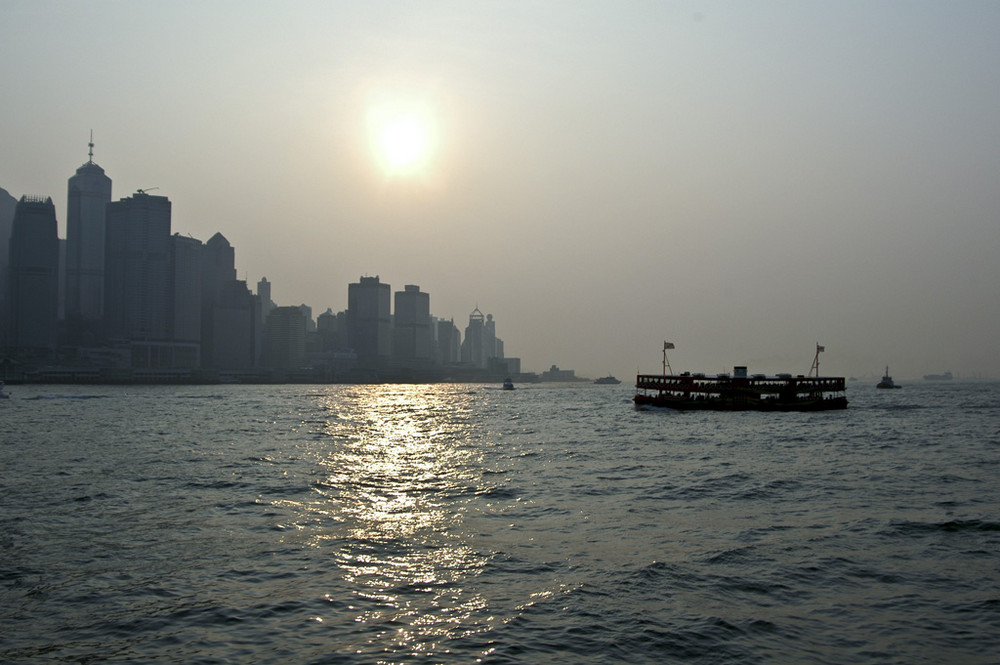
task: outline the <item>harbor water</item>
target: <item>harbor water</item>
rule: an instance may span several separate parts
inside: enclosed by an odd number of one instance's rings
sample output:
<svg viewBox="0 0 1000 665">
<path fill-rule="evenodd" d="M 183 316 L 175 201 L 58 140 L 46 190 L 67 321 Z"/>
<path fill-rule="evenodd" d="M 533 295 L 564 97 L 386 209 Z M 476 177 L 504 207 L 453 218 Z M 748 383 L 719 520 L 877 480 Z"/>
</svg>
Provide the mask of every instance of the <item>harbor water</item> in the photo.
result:
<svg viewBox="0 0 1000 665">
<path fill-rule="evenodd" d="M 848 384 L 848 410 L 818 413 L 636 412 L 629 385 L 537 384 L 506 391 L 487 385 L 244 386 L 10 386 L 13 398 L 0 403 L 0 663 L 687 663 L 968 664 L 1000 662 L 1000 383 L 906 383 L 901 390 L 878 391 L 873 382 Z"/>
</svg>

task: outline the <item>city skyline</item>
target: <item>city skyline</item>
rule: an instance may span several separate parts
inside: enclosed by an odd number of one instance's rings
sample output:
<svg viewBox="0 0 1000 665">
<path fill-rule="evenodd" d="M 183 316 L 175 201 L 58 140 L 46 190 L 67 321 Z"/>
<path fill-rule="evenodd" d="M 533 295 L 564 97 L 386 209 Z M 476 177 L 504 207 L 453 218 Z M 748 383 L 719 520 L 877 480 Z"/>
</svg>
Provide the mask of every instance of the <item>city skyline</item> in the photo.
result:
<svg viewBox="0 0 1000 665">
<path fill-rule="evenodd" d="M 43 375 L 119 381 L 134 370 L 161 380 L 217 380 L 218 372 L 226 372 L 227 380 L 280 381 L 291 371 L 299 382 L 307 378 L 320 381 L 454 380 L 457 371 L 466 380 L 495 380 L 495 375 L 521 375 L 519 358 L 504 359 L 503 341 L 497 337 L 493 318 L 474 309 L 463 343 L 453 321 L 431 317 L 430 295 L 411 283 L 395 293 L 395 312 L 391 307 L 391 285 L 369 276 L 348 285 L 348 309 L 335 314 L 329 309 L 315 321 L 309 305 L 278 306 L 271 298 L 271 283 L 262 276 L 255 295 L 237 275 L 235 249 L 220 231 L 205 242 L 171 229 L 172 201 L 140 189 L 131 196 L 109 201 L 112 181 L 94 161 L 92 140 L 88 162 L 68 181 L 68 239 L 58 239 L 56 210 L 52 197 L 20 196 L 10 220 L 5 209 L 0 216 L 1 227 L 11 226 L 9 237 L 0 237 L 0 248 L 10 259 L 9 288 L 0 299 L 5 373 L 40 370 Z M 96 276 L 102 284 L 95 294 L 89 284 Z M 5 190 L 0 190 L 0 202 L 13 200 Z"/>
<path fill-rule="evenodd" d="M 715 372 L 743 363 L 761 372 L 806 372 L 816 343 L 825 344 L 824 373 L 872 377 L 888 366 L 899 380 L 949 370 L 960 376 L 1000 374 L 990 346 L 1000 332 L 998 198 L 991 176 L 1000 164 L 1000 97 L 991 74 L 1000 62 L 1000 8 L 988 3 L 921 2 L 908 5 L 683 3 L 672 5 L 431 3 L 355 6 L 239 4 L 118 6 L 12 2 L 0 8 L 2 110 L 0 183 L 10 194 L 52 196 L 65 239 L 65 179 L 84 161 L 91 128 L 98 161 L 115 182 L 115 195 L 156 187 L 174 203 L 174 229 L 204 239 L 221 230 L 238 250 L 239 278 L 272 280 L 277 303 L 309 303 L 315 312 L 346 309 L 345 283 L 376 273 L 395 286 L 418 282 L 461 325 L 470 309 L 485 302 L 502 323 L 507 347 L 530 370 L 558 364 L 590 377 L 657 370 L 663 340 L 674 342 L 673 368 Z"/>
</svg>

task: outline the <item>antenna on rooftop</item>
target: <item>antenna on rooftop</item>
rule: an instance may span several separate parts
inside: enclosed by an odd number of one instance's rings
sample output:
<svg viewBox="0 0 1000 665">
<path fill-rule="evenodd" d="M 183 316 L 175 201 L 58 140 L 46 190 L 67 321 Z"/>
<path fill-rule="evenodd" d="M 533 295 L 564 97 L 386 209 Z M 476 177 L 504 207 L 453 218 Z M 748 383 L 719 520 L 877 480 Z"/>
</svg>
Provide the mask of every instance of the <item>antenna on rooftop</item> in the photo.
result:
<svg viewBox="0 0 1000 665">
<path fill-rule="evenodd" d="M 88 144 L 89 148 L 89 159 L 88 163 L 93 163 L 93 149 L 94 145 L 93 140 L 93 131 L 91 128 L 90 133 L 90 140 Z"/>
<path fill-rule="evenodd" d="M 152 187 L 148 188 L 140 188 L 136 190 L 137 195 L 138 194 L 146 194 L 147 192 L 159 189 L 159 187 Z"/>
</svg>

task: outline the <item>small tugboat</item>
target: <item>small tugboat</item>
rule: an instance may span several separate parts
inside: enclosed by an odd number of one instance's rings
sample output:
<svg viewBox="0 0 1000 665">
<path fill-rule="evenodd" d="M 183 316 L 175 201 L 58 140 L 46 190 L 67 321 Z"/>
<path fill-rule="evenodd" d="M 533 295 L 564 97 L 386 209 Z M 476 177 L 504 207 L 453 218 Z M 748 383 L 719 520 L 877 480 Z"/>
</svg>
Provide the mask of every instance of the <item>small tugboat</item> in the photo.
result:
<svg viewBox="0 0 1000 665">
<path fill-rule="evenodd" d="M 886 366 L 885 373 L 881 380 L 876 386 L 876 388 L 883 389 L 892 389 L 901 388 L 901 386 L 895 385 L 892 378 L 889 374 L 888 366 Z"/>
<path fill-rule="evenodd" d="M 825 348 L 818 345 L 810 376 L 783 374 L 768 376 L 761 374 L 748 375 L 746 366 L 736 366 L 731 377 L 727 372 L 710 377 L 699 373 L 684 372 L 678 375 L 667 372 L 666 350 L 675 347 L 671 344 L 664 343 L 664 370 L 662 375 L 637 375 L 634 403 L 636 409 L 667 408 L 679 410 L 755 411 L 821 411 L 847 408 L 844 377 L 820 377 L 818 371 L 818 355 Z"/>
<path fill-rule="evenodd" d="M 606 385 L 617 385 L 621 383 L 617 378 L 610 374 L 608 376 L 596 379 L 593 384 Z"/>
<path fill-rule="evenodd" d="M 515 388 L 511 378 L 507 377 L 504 381 L 502 387 L 503 390 L 514 390 Z"/>
</svg>

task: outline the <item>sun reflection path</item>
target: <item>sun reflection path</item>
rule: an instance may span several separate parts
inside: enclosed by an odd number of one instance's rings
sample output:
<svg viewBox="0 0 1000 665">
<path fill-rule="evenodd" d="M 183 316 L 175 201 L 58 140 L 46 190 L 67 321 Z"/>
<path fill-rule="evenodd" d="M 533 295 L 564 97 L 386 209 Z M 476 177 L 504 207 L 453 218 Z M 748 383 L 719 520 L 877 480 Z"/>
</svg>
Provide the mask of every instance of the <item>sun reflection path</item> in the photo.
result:
<svg viewBox="0 0 1000 665">
<path fill-rule="evenodd" d="M 327 398 L 326 408 L 330 415 L 321 431 L 327 447 L 320 463 L 324 476 L 315 486 L 322 498 L 314 507 L 338 525 L 317 535 L 315 546 L 330 548 L 354 599 L 358 638 L 383 651 L 427 654 L 435 651 L 443 640 L 489 630 L 494 622 L 484 597 L 474 591 L 471 582 L 488 563 L 488 554 L 477 551 L 461 533 L 463 516 L 474 507 L 483 479 L 482 447 L 478 445 L 473 399 L 456 390 L 397 385 L 389 386 L 351 386 Z"/>
</svg>

